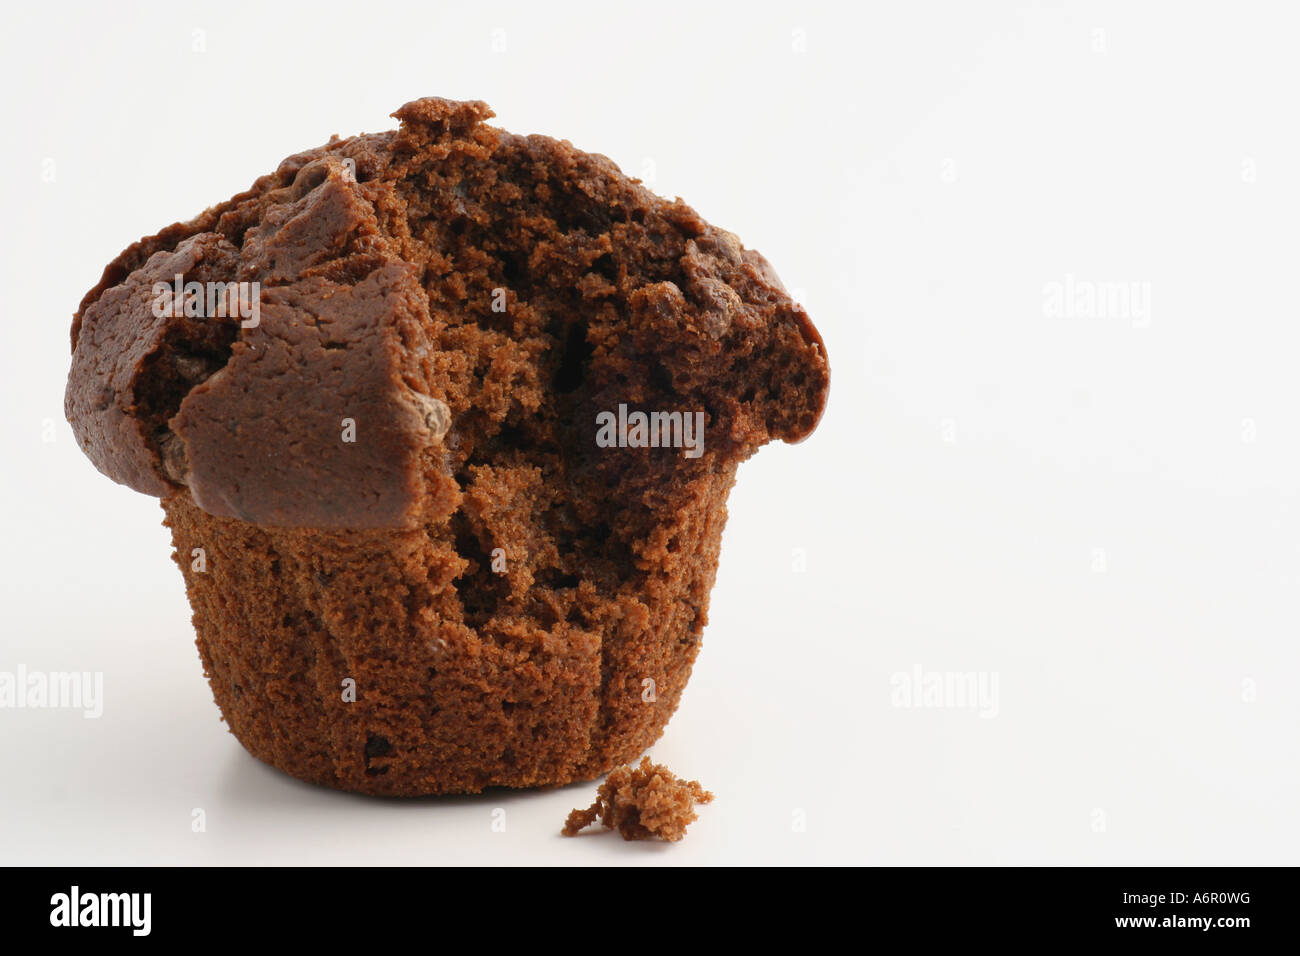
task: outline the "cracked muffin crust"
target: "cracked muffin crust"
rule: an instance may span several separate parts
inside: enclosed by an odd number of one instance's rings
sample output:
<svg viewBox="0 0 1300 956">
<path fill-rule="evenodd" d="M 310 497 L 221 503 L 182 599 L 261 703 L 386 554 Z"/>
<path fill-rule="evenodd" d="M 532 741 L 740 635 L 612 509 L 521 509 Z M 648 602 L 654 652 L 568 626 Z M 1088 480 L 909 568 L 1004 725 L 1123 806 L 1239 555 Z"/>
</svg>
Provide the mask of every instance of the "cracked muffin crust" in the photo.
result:
<svg viewBox="0 0 1300 956">
<path fill-rule="evenodd" d="M 515 136 L 486 124 L 486 105 L 424 98 L 399 109 L 400 130 L 341 139 L 289 158 L 245 193 L 127 248 L 83 300 L 74 321 L 66 410 L 82 449 L 105 475 L 161 500 L 190 597 L 204 670 L 229 728 L 253 755 L 301 779 L 365 793 L 410 795 L 564 783 L 595 777 L 636 756 L 658 737 L 681 696 L 704 629 L 729 490 L 738 464 L 769 440 L 799 441 L 813 430 L 824 405 L 830 376 L 820 336 L 762 258 L 679 202 L 657 198 L 605 159 L 544 136 Z M 667 447 L 599 447 L 596 416 L 623 407 L 704 414 L 705 442 L 698 458 Z M 159 313 L 156 290 L 178 278 L 203 283 L 256 283 L 261 295 L 257 318 Z"/>
</svg>

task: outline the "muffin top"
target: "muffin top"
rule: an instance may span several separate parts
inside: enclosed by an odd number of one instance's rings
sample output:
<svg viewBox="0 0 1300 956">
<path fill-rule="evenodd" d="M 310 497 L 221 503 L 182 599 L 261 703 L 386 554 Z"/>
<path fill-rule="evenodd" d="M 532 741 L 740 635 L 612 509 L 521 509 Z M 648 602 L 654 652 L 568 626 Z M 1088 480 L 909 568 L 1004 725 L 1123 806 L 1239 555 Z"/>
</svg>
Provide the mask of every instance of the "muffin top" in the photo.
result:
<svg viewBox="0 0 1300 956">
<path fill-rule="evenodd" d="M 596 416 L 623 407 L 702 412 L 708 436 L 699 456 L 675 455 L 665 466 L 677 475 L 745 457 L 772 438 L 798 442 L 813 430 L 825 405 L 830 374 L 821 337 L 763 258 L 677 200 L 656 197 L 606 159 L 545 136 L 514 136 L 483 122 L 494 114 L 484 103 L 428 98 L 399 108 L 400 130 L 341 139 L 290 157 L 244 193 L 130 246 L 111 263 L 75 313 L 65 411 L 82 449 L 102 473 L 142 493 L 165 497 L 186 491 L 205 512 L 267 526 L 321 528 L 406 528 L 452 506 L 453 474 L 486 455 L 581 458 L 595 446 Z"/>
</svg>

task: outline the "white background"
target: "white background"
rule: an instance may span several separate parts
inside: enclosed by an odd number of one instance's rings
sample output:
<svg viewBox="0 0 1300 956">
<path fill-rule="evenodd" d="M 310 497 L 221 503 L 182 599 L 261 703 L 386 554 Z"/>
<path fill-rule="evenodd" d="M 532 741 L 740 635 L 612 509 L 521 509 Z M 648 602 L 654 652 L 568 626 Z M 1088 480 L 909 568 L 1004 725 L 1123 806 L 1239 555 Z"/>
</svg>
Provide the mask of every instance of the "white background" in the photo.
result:
<svg viewBox="0 0 1300 956">
<path fill-rule="evenodd" d="M 11 4 L 0 48 L 3 89 L 0 393 L 4 515 L 0 668 L 103 671 L 106 709 L 97 722 L 68 711 L 0 710 L 0 863 L 500 863 L 1229 864 L 1298 862 L 1300 451 L 1296 272 L 1300 194 L 1294 7 L 1238 3 L 747 4 L 716 13 L 703 4 L 437 4 L 169 4 Z M 221 723 L 201 672 L 183 587 L 157 503 L 103 479 L 79 453 L 61 413 L 71 312 L 126 244 L 243 189 L 289 154 L 341 135 L 392 128 L 391 110 L 424 94 L 488 100 L 506 129 L 565 137 L 691 205 L 768 257 L 823 331 L 835 374 L 823 426 L 804 445 L 768 447 L 740 470 L 702 653 L 682 705 L 652 755 L 718 794 L 679 846 L 625 844 L 611 833 L 560 839 L 561 822 L 595 787 L 398 802 L 338 794 L 297 783 L 247 756 Z M 916 670 L 997 676 L 997 710 L 898 707 L 896 676 Z M 1049 290 L 1069 277 L 1078 290 L 1134 283 L 1151 298 L 1145 315 L 1086 308 L 1053 315 Z M 506 832 L 490 830 L 495 807 L 507 808 Z M 191 832 L 192 809 L 206 811 L 207 832 Z"/>
</svg>

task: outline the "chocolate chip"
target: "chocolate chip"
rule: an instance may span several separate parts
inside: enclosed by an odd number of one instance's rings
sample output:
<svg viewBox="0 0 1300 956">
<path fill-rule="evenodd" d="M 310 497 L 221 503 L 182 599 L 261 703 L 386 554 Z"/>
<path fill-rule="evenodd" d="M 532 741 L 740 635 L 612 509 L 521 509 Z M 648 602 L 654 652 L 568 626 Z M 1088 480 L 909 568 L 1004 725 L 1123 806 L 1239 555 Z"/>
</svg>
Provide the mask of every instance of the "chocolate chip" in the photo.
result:
<svg viewBox="0 0 1300 956">
<path fill-rule="evenodd" d="M 449 407 L 442 401 L 413 391 L 412 394 L 432 441 L 441 442 L 449 429 L 451 424 L 451 413 Z"/>
<path fill-rule="evenodd" d="M 189 469 L 188 458 L 183 440 L 169 430 L 160 436 L 158 441 L 161 461 L 163 470 L 169 479 L 179 485 L 187 485 Z"/>
</svg>

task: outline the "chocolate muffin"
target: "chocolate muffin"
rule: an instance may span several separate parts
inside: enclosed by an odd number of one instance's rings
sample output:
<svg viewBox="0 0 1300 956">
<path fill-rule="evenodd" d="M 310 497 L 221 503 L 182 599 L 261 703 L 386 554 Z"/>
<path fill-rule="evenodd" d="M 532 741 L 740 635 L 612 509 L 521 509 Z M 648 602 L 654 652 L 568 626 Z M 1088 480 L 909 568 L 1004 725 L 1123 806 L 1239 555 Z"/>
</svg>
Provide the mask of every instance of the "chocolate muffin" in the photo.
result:
<svg viewBox="0 0 1300 956">
<path fill-rule="evenodd" d="M 413 795 L 552 785 L 593 778 L 636 757 L 659 736 L 679 701 L 700 643 L 736 466 L 769 440 L 800 441 L 814 429 L 826 400 L 830 372 L 820 335 L 762 257 L 679 202 L 656 197 L 606 159 L 545 136 L 515 136 L 486 124 L 486 104 L 422 98 L 399 109 L 400 130 L 341 139 L 290 157 L 246 192 L 126 248 L 82 301 L 74 319 L 65 412 L 87 457 L 111 479 L 160 498 L 192 606 L 202 664 L 226 723 L 249 753 L 297 778 L 370 794 Z"/>
</svg>

